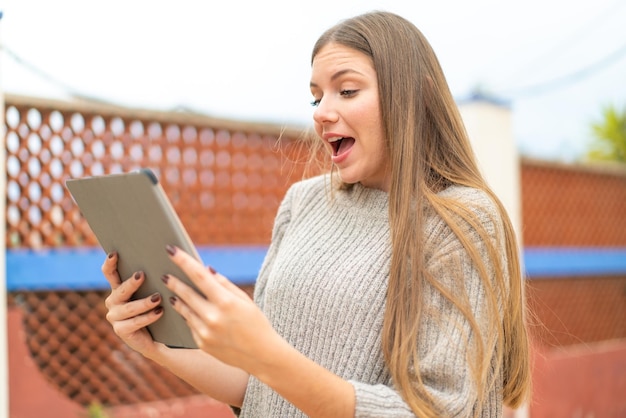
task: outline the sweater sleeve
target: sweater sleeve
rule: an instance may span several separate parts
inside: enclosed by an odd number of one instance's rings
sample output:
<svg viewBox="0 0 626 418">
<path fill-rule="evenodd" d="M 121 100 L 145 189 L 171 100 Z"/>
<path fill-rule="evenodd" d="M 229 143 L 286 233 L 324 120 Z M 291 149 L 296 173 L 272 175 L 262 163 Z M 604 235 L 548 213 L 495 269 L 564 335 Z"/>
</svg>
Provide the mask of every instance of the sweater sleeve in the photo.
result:
<svg viewBox="0 0 626 418">
<path fill-rule="evenodd" d="M 458 309 L 431 286 L 424 286 L 425 305 L 418 333 L 418 348 L 420 361 L 419 372 L 427 390 L 445 412 L 445 416 L 456 417 L 468 417 L 472 415 L 478 398 L 471 374 L 467 354 L 474 342 L 469 322 Z M 447 289 L 459 296 L 471 310 L 482 333 L 488 332 L 488 316 L 485 289 L 475 264 L 456 236 L 439 217 L 436 224 L 430 226 L 426 246 L 432 249 L 427 256 L 427 270 Z M 356 397 L 356 407 L 355 418 L 394 417 L 414 417 L 413 412 L 392 385 L 369 385 L 357 382 L 351 382 L 355 389 Z M 497 229 L 495 212 L 488 210 L 483 213 L 476 213 L 477 218 L 490 237 L 494 238 Z M 486 246 L 475 231 L 467 229 L 468 236 L 489 269 L 493 268 L 486 251 Z M 484 399 L 488 404 L 483 406 L 497 417 L 501 406 L 492 393 L 486 394 Z M 485 355 L 491 355 L 493 347 L 485 347 Z"/>
</svg>

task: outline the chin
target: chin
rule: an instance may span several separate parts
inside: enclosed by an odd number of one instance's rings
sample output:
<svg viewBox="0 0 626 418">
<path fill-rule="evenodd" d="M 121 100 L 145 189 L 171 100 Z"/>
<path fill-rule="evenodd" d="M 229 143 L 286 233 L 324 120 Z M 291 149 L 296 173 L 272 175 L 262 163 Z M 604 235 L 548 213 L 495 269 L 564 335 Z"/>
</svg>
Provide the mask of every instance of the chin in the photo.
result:
<svg viewBox="0 0 626 418">
<path fill-rule="evenodd" d="M 343 183 L 346 184 L 354 184 L 359 182 L 359 180 L 352 177 L 348 174 L 340 172 L 342 170 L 338 170 L 337 172 L 339 180 Z"/>
</svg>

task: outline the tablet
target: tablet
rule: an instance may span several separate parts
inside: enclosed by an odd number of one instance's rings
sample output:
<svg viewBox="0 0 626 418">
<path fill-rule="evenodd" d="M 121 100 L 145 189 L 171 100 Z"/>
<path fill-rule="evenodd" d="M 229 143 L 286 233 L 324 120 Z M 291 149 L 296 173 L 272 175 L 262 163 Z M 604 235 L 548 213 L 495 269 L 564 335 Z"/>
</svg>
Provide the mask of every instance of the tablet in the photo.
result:
<svg viewBox="0 0 626 418">
<path fill-rule="evenodd" d="M 182 271 L 169 258 L 165 249 L 167 244 L 175 245 L 200 260 L 199 255 L 154 173 L 148 169 L 143 169 L 133 172 L 66 180 L 66 186 L 106 254 L 114 251 L 118 253 L 118 271 L 122 281 L 132 277 L 135 272 L 142 270 L 147 278 L 132 298 L 144 298 L 158 291 L 162 297 L 164 313 L 160 319 L 148 327 L 154 340 L 175 348 L 196 348 L 191 332 L 182 316 L 167 302 L 172 294 L 165 286 L 161 279 L 164 274 L 172 274 L 196 288 Z"/>
</svg>

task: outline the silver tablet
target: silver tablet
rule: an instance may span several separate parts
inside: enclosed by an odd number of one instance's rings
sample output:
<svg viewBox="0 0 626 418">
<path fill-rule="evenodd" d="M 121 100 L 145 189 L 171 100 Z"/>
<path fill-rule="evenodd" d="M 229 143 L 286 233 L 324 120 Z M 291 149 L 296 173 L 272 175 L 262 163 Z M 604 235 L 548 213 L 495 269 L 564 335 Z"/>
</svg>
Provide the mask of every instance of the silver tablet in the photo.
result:
<svg viewBox="0 0 626 418">
<path fill-rule="evenodd" d="M 158 321 L 148 327 L 153 339 L 171 347 L 184 348 L 197 348 L 185 320 L 173 308 L 168 301 L 172 293 L 166 288 L 161 279 L 164 274 L 172 274 L 182 279 L 195 288 L 188 278 L 169 258 L 165 249 L 166 244 L 176 245 L 199 260 L 201 259 L 154 173 L 147 168 L 134 172 L 66 180 L 66 185 L 84 217 L 97 238 L 99 243 L 107 254 L 114 251 L 118 253 L 118 271 L 122 280 L 126 280 L 138 271 L 144 271 L 146 279 L 133 298 L 144 298 L 158 291 L 162 297 L 164 314 Z"/>
</svg>

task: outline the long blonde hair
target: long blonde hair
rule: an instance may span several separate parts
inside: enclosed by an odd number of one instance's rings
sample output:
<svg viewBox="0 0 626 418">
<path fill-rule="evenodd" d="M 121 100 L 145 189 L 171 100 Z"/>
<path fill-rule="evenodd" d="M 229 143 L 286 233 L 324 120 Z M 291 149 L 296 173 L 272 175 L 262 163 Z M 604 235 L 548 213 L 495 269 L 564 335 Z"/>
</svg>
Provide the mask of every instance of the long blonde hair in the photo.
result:
<svg viewBox="0 0 626 418">
<path fill-rule="evenodd" d="M 418 342 L 418 325 L 425 309 L 421 297 L 424 286 L 431 286 L 463 313 L 470 325 L 476 341 L 469 355 L 470 370 L 478 395 L 478 407 L 474 410 L 479 414 L 484 395 L 496 384 L 495 379 L 502 376 L 504 403 L 511 407 L 517 407 L 527 398 L 530 384 L 529 345 L 525 321 L 525 305 L 519 253 L 513 228 L 502 204 L 488 186 L 479 171 L 461 118 L 435 54 L 422 33 L 406 19 L 388 12 L 371 12 L 344 21 L 326 31 L 315 44 L 312 55 L 313 60 L 323 46 L 332 42 L 355 49 L 371 57 L 377 75 L 383 127 L 390 158 L 391 186 L 389 193 L 389 211 L 392 246 L 392 255 L 383 333 L 383 352 L 393 380 L 406 402 L 418 416 L 438 416 L 443 412 L 426 390 L 419 373 Z M 429 273 L 426 268 L 424 237 L 414 232 L 424 230 L 424 207 L 430 207 L 444 220 L 459 239 L 475 264 L 487 294 L 489 318 L 488 336 L 482 332 L 468 304 Z M 453 200 L 443 198 L 438 192 L 452 184 L 463 185 L 485 191 L 497 205 L 504 227 L 504 236 L 499 244 L 505 248 L 505 254 L 492 242 L 474 214 Z M 467 223 L 481 235 L 493 266 L 488 266 L 464 233 L 462 223 Z M 506 256 L 506 266 L 499 262 Z M 456 277 L 461 284 L 464 277 Z"/>
</svg>

